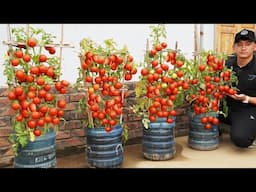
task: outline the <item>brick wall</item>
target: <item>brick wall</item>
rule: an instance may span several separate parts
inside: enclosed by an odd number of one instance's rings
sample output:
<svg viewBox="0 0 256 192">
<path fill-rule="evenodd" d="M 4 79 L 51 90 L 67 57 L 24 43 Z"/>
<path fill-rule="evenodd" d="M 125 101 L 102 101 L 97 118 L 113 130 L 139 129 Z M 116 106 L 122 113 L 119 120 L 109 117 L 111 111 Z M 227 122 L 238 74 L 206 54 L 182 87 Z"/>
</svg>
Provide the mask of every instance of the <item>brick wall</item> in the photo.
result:
<svg viewBox="0 0 256 192">
<path fill-rule="evenodd" d="M 81 97 L 83 97 L 83 93 L 79 92 L 72 88 L 69 88 L 68 94 L 62 95 L 59 97 L 63 97 L 68 103 L 65 109 L 65 117 L 66 123 L 60 127 L 56 139 L 57 156 L 59 154 L 67 155 L 65 154 L 70 153 L 74 153 L 78 151 L 84 150 L 85 146 L 85 134 L 83 125 L 83 121 L 86 120 L 86 115 L 82 113 L 77 110 L 78 106 L 78 102 Z M 15 112 L 10 108 L 10 102 L 7 96 L 7 87 L 0 87 L 0 167 L 4 167 L 9 166 L 13 164 L 13 155 L 10 142 L 8 140 L 8 135 L 12 132 L 11 125 L 11 119 Z M 124 107 L 123 120 L 128 126 L 129 135 L 127 143 L 128 144 L 136 143 L 141 142 L 143 127 L 142 128 L 141 118 L 137 117 L 129 108 L 131 106 L 136 102 L 134 89 L 135 87 L 135 83 L 127 83 L 128 87 L 128 95 L 124 102 Z M 176 136 L 180 136 L 187 135 L 188 131 L 188 126 L 187 105 L 185 105 L 177 110 L 177 115 L 175 133 Z"/>
</svg>

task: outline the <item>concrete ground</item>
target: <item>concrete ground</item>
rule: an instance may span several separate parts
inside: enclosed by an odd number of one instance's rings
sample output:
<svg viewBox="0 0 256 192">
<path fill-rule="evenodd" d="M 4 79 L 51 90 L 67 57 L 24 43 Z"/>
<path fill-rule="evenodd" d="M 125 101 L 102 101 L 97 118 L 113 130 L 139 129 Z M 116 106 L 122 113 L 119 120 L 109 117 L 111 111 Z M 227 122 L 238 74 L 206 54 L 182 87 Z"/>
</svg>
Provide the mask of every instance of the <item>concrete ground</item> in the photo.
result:
<svg viewBox="0 0 256 192">
<path fill-rule="evenodd" d="M 208 151 L 202 151 L 193 149 L 187 146 L 187 136 L 180 137 L 176 137 L 176 153 L 173 159 L 161 161 L 156 161 L 148 160 L 143 157 L 142 148 L 142 144 L 125 145 L 124 150 L 124 160 L 121 168 L 256 168 L 256 148 L 252 149 L 242 149 L 237 147 L 232 144 L 230 140 L 229 135 L 223 134 L 220 139 L 220 143 L 218 148 L 214 150 Z M 62 157 L 57 157 L 57 168 L 88 168 L 85 152 L 72 155 L 66 155 Z"/>
</svg>

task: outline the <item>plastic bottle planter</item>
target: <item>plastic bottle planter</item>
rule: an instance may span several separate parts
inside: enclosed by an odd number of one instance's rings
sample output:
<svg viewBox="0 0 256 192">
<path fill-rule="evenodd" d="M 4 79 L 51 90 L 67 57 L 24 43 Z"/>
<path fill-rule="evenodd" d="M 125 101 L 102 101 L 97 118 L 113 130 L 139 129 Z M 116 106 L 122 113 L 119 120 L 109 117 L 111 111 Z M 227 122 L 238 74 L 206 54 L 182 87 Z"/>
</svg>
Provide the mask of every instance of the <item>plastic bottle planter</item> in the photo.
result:
<svg viewBox="0 0 256 192">
<path fill-rule="evenodd" d="M 213 150 L 217 148 L 219 144 L 219 130 L 217 125 L 212 125 L 212 128 L 210 129 L 205 129 L 203 124 L 201 122 L 201 117 L 205 115 L 201 114 L 192 116 L 192 113 L 189 113 L 190 123 L 189 127 L 188 142 L 189 147 L 199 150 Z M 205 116 L 211 115 L 216 117 L 218 115 L 215 113 L 209 113 Z"/>
<path fill-rule="evenodd" d="M 156 120 L 156 122 L 149 123 L 149 127 L 148 129 L 144 128 L 143 131 L 143 154 L 146 159 L 153 160 L 167 160 L 173 158 L 176 152 L 176 145 L 174 133 L 175 124 L 175 120 L 174 122 L 170 124 L 166 122 L 165 118 L 160 118 Z"/>
<path fill-rule="evenodd" d="M 17 168 L 54 168 L 56 165 L 56 155 L 55 140 L 56 136 L 55 131 L 51 130 L 44 135 L 36 138 L 34 142 L 29 142 L 26 146 L 18 151 L 18 155 L 14 157 L 14 167 Z"/>
<path fill-rule="evenodd" d="M 86 128 L 87 140 L 87 157 L 88 165 L 89 167 L 102 168 L 119 168 L 121 165 L 123 161 L 123 157 L 122 136 L 122 130 L 123 130 L 121 125 L 119 125 L 115 127 L 114 126 L 112 131 L 108 132 L 105 131 L 104 127 L 100 128 Z"/>
</svg>

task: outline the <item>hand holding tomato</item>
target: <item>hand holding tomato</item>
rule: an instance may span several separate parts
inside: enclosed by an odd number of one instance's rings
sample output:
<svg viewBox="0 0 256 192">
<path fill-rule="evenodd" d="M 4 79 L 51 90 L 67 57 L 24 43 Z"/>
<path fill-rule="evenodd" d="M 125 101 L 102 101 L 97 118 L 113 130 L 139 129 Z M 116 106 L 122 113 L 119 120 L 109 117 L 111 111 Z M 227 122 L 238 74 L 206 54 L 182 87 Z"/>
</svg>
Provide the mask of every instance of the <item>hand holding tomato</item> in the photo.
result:
<svg viewBox="0 0 256 192">
<path fill-rule="evenodd" d="M 241 102 L 245 100 L 246 99 L 246 95 L 244 94 L 236 94 L 232 95 L 227 95 L 234 99 L 238 101 L 242 101 Z"/>
</svg>

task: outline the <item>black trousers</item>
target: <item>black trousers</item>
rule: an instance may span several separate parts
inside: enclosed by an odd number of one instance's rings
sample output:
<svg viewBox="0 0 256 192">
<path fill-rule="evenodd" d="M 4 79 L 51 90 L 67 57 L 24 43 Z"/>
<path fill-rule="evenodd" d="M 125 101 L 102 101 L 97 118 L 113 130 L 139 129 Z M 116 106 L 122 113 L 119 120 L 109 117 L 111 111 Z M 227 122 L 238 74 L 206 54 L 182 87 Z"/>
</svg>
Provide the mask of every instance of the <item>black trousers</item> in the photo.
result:
<svg viewBox="0 0 256 192">
<path fill-rule="evenodd" d="M 244 108 L 240 110 L 230 110 L 227 119 L 220 118 L 220 120 L 224 122 L 231 125 L 230 134 L 231 139 L 234 144 L 239 147 L 246 148 L 252 144 L 256 136 L 256 108 Z"/>
</svg>

